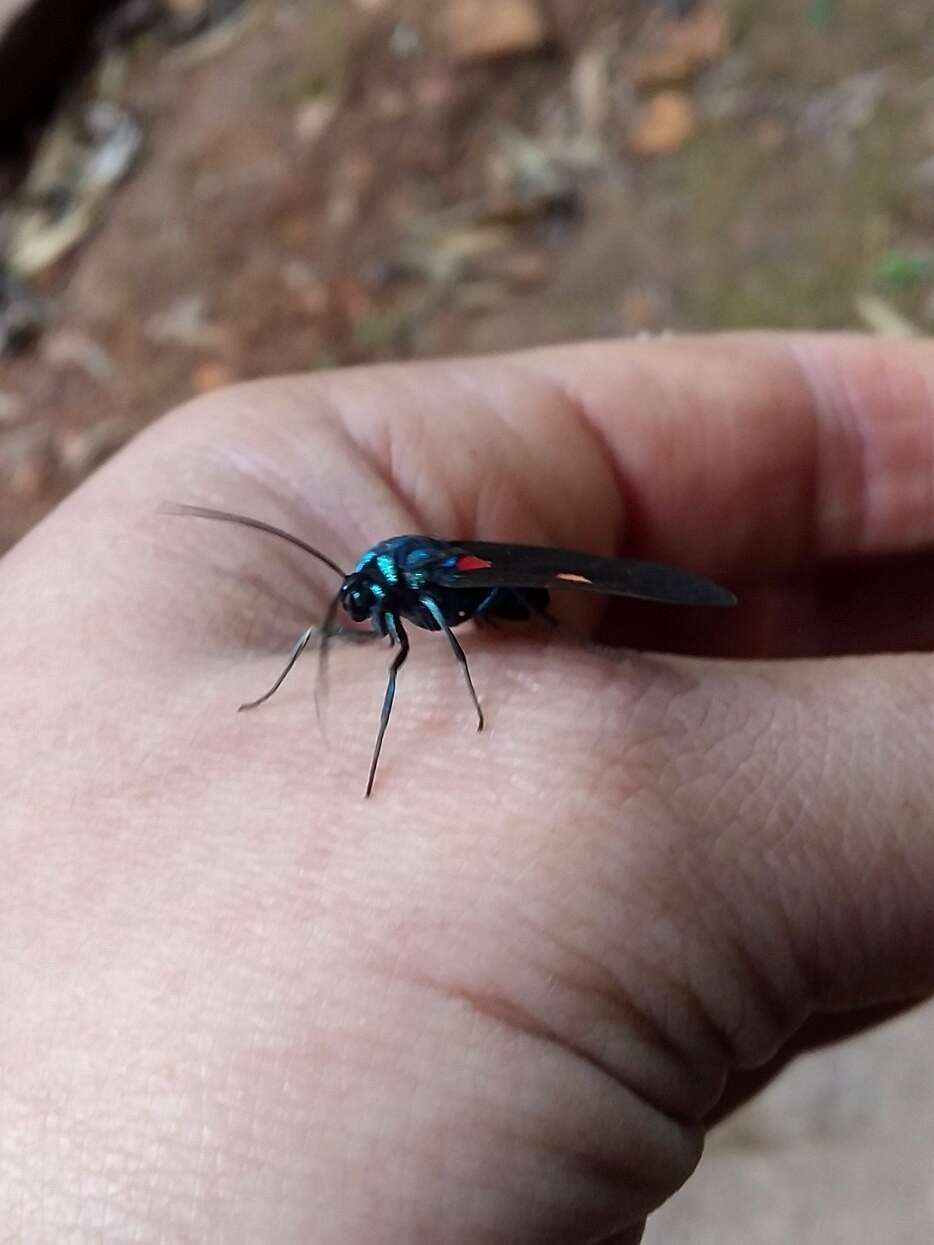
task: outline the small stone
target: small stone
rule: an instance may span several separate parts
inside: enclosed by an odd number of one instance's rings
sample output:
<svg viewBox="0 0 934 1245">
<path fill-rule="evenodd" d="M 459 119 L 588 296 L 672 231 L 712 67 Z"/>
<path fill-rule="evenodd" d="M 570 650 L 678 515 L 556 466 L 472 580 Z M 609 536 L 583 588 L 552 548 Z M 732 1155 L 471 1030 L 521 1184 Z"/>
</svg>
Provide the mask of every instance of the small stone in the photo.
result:
<svg viewBox="0 0 934 1245">
<path fill-rule="evenodd" d="M 441 10 L 439 21 L 442 38 L 450 56 L 457 61 L 480 60 L 540 52 L 549 44 L 549 32 L 540 9 L 532 0 L 448 0 Z"/>
<path fill-rule="evenodd" d="M 677 91 L 661 91 L 651 98 L 630 133 L 629 138 L 630 148 L 637 154 L 646 156 L 664 154 L 677 150 L 690 138 L 696 128 L 696 111 L 693 101 L 687 94 Z"/>
</svg>

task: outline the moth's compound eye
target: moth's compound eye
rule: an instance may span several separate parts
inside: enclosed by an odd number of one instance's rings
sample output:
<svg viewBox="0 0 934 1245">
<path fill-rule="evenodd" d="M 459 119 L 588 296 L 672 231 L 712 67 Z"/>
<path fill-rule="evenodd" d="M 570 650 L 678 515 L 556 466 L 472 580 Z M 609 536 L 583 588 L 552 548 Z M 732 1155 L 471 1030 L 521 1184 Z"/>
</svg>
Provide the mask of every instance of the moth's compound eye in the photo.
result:
<svg viewBox="0 0 934 1245">
<path fill-rule="evenodd" d="M 346 585 L 342 593 L 342 603 L 353 621 L 359 622 L 366 621 L 372 613 L 375 604 L 375 600 L 371 585 L 365 580 L 358 579 Z"/>
</svg>

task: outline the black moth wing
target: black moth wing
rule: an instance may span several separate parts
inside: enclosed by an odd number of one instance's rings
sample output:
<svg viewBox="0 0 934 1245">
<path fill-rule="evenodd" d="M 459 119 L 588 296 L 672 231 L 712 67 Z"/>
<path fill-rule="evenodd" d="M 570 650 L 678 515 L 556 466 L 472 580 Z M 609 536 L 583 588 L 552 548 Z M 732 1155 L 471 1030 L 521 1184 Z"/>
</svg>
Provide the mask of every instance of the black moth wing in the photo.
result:
<svg viewBox="0 0 934 1245">
<path fill-rule="evenodd" d="M 440 584 L 454 588 L 492 588 L 496 587 L 562 589 L 622 596 L 657 602 L 686 605 L 732 606 L 737 602 L 732 593 L 701 575 L 669 565 L 628 558 L 609 558 L 561 549 L 493 542 L 451 541 L 452 552 L 462 552 L 463 556 L 451 566 L 434 569 L 431 576 Z"/>
</svg>

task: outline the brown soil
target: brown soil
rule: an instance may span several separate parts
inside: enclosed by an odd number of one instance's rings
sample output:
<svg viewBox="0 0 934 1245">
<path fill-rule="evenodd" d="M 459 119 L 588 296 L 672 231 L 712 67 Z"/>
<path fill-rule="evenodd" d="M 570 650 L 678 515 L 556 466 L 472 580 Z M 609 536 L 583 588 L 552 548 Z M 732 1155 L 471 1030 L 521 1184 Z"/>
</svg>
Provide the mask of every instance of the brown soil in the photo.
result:
<svg viewBox="0 0 934 1245">
<path fill-rule="evenodd" d="M 934 321 L 934 53 L 932 0 L 880 6 L 874 0 L 708 3 L 542 0 L 543 34 L 509 55 L 476 57 L 439 15 L 459 8 L 420 0 L 249 0 L 233 24 L 172 48 L 150 34 L 128 48 L 119 97 L 142 124 L 146 140 L 134 172 L 107 202 L 96 229 L 35 283 L 51 308 L 51 323 L 32 349 L 0 362 L 0 548 L 9 545 L 116 445 L 172 405 L 209 388 L 247 377 L 368 360 L 490 350 L 584 336 L 758 325 L 867 326 L 888 331 L 928 331 Z"/>
</svg>

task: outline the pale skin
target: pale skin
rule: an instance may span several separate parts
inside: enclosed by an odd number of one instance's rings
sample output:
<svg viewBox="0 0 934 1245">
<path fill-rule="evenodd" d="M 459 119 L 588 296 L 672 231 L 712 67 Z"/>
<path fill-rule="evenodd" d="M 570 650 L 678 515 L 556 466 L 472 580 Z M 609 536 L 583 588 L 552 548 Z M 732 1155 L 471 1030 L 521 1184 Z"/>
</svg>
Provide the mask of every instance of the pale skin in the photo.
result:
<svg viewBox="0 0 934 1245">
<path fill-rule="evenodd" d="M 583 345 L 510 356 L 265 381 L 211 395 L 159 422 L 86 484 L 0 562 L 4 666 L 0 750 L 4 866 L 0 872 L 0 1221 L 22 1241 L 484 1245 L 639 1241 L 646 1216 L 691 1174 L 707 1128 L 797 1052 L 927 996 L 934 984 L 934 665 L 934 348 L 842 338 L 760 337 Z M 157 513 L 165 501 L 223 506 L 287 527 L 347 567 L 375 540 L 409 531 L 630 553 L 693 567 L 739 592 L 732 615 L 616 607 L 600 638 L 714 654 L 716 659 L 599 649 L 537 626 L 459 631 L 487 718 L 482 735 L 447 643 L 416 632 L 371 801 L 361 798 L 390 653 L 383 643 L 334 646 L 324 737 L 315 722 L 313 651 L 266 706 L 236 714 L 271 683 L 296 636 L 324 612 L 337 578 L 302 554 L 253 531 Z M 582 636 L 598 624 L 601 603 L 566 595 L 554 608 Z"/>
</svg>

